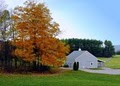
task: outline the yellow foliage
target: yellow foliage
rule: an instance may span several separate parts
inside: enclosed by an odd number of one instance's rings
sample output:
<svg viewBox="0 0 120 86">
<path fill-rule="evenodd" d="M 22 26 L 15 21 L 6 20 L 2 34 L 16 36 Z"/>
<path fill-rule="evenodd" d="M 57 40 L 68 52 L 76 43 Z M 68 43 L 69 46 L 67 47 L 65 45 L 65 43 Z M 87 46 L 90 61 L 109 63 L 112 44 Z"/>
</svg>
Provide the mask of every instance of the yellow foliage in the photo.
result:
<svg viewBox="0 0 120 86">
<path fill-rule="evenodd" d="M 66 58 L 66 53 L 70 52 L 69 51 L 69 47 L 67 46 L 55 37 L 59 34 L 60 30 L 59 29 L 59 24 L 55 22 L 53 22 L 52 17 L 51 17 L 49 9 L 43 4 L 45 3 L 40 3 L 38 4 L 34 2 L 28 1 L 26 3 L 25 1 L 25 6 L 21 7 L 16 7 L 14 10 L 14 14 L 12 18 L 14 22 L 14 27 L 16 31 L 17 35 L 16 34 L 15 38 L 13 42 L 14 42 L 13 44 L 18 47 L 17 48 L 15 51 L 15 55 L 19 57 L 20 59 L 31 62 L 34 61 L 39 62 L 40 64 L 52 66 L 61 66 L 64 62 Z"/>
</svg>

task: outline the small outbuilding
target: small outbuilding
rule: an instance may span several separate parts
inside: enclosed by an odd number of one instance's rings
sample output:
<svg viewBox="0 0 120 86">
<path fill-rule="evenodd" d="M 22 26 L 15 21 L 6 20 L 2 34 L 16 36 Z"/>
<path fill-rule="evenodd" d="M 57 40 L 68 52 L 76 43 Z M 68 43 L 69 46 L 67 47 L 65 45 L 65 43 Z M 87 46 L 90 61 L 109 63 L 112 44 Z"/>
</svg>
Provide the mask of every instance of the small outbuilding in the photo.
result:
<svg viewBox="0 0 120 86">
<path fill-rule="evenodd" d="M 79 68 L 98 68 L 98 59 L 93 55 L 89 52 L 87 51 L 74 51 L 68 55 L 66 61 L 66 63 L 65 64 L 69 66 L 70 68 L 74 68 L 73 67 L 74 62 L 79 62 Z"/>
<path fill-rule="evenodd" d="M 98 68 L 104 67 L 105 61 L 101 60 L 98 59 Z"/>
</svg>

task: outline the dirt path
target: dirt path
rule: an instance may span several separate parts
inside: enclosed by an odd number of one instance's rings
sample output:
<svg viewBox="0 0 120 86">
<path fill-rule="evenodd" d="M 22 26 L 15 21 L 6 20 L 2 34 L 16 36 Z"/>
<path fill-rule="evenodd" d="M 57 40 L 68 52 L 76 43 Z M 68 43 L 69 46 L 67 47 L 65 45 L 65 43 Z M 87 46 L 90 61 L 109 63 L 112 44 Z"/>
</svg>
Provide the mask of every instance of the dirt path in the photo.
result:
<svg viewBox="0 0 120 86">
<path fill-rule="evenodd" d="M 98 70 L 86 69 L 79 69 L 86 72 L 95 73 L 106 74 L 119 75 L 120 75 L 120 69 L 116 69 L 106 68 L 107 67 L 100 69 L 102 70 Z"/>
<path fill-rule="evenodd" d="M 103 67 L 105 68 L 103 68 L 100 70 L 87 69 L 79 69 L 79 70 L 92 73 L 107 74 L 116 75 L 120 75 L 120 69 L 114 69 Z M 61 69 L 72 70 L 72 68 L 71 68 L 63 68 Z"/>
</svg>

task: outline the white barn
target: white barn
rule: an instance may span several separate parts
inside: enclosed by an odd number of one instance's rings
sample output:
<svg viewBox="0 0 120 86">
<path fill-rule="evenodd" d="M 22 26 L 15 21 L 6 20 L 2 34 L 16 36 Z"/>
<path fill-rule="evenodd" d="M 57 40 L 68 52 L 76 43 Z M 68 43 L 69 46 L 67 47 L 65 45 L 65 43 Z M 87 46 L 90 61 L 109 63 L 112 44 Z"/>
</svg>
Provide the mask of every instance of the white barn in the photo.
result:
<svg viewBox="0 0 120 86">
<path fill-rule="evenodd" d="M 66 63 L 65 64 L 69 66 L 71 69 L 73 66 L 74 62 L 79 62 L 79 68 L 98 68 L 98 59 L 93 55 L 87 51 L 73 51 L 72 53 L 67 56 Z"/>
</svg>

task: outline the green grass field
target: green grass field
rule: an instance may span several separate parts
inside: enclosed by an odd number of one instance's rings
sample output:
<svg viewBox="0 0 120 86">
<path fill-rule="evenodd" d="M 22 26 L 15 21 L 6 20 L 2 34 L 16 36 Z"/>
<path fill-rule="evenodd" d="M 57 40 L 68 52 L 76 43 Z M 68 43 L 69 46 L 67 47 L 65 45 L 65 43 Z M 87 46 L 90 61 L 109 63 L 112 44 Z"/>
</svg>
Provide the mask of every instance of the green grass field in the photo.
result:
<svg viewBox="0 0 120 86">
<path fill-rule="evenodd" d="M 55 75 L 47 75 L 43 76 L 37 75 L 29 75 L 31 74 L 23 75 L 18 75 L 0 74 L 0 86 L 120 86 L 120 75 L 110 75 L 100 74 L 96 74 L 88 73 L 80 71 L 68 71 L 66 72 L 61 74 Z"/>
<path fill-rule="evenodd" d="M 115 55 L 117 56 L 113 56 L 112 59 L 107 62 L 106 62 L 105 66 L 108 67 L 118 69 L 120 69 L 120 55 Z"/>
<path fill-rule="evenodd" d="M 110 58 L 102 57 L 98 57 L 98 59 L 105 61 L 106 61 Z"/>
<path fill-rule="evenodd" d="M 75 71 L 67 70 L 69 71 L 65 71 L 64 73 L 47 75 L 39 74 L 6 74 L 0 73 L 0 86 L 120 86 L 120 75 L 115 75 L 99 74 L 90 73 L 79 71 Z M 120 68 L 120 56 L 115 56 L 107 62 L 106 63 L 105 65 L 108 67 L 115 68 Z M 103 58 L 99 58 L 106 61 L 109 59 Z"/>
<path fill-rule="evenodd" d="M 99 59 L 106 61 L 105 64 L 106 67 L 117 69 L 120 69 L 120 55 L 117 55 L 113 56 L 109 61 L 109 58 L 107 58 L 101 57 L 103 58 L 100 57 Z"/>
</svg>

